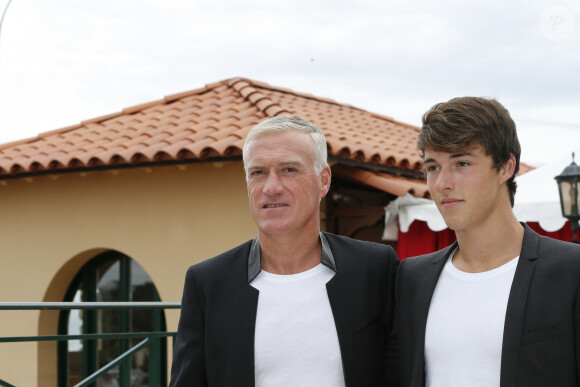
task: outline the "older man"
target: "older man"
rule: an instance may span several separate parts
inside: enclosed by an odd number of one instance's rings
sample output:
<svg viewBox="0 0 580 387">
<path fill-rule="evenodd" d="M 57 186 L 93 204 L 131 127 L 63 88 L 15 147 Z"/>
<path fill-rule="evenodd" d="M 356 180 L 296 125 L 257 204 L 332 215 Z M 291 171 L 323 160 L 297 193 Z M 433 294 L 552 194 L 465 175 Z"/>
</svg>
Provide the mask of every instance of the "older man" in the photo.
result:
<svg viewBox="0 0 580 387">
<path fill-rule="evenodd" d="M 248 135 L 243 152 L 251 214 L 259 229 L 256 238 L 218 256 L 193 266 L 187 271 L 170 386 L 286 386 L 291 387 L 388 386 L 397 384 L 397 367 L 388 341 L 393 319 L 394 299 L 393 289 L 398 260 L 393 249 L 385 245 L 358 241 L 320 231 L 320 202 L 329 190 L 331 178 L 324 135 L 311 123 L 302 119 L 281 116 L 269 119 L 255 126 Z"/>
</svg>

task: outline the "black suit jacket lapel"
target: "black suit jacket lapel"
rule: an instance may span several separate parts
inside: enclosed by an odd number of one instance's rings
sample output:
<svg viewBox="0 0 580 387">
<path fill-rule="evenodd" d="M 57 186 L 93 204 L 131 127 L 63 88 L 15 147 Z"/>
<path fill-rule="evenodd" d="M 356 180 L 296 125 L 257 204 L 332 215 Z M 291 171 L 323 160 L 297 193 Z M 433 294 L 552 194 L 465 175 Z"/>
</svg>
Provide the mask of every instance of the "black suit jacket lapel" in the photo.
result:
<svg viewBox="0 0 580 387">
<path fill-rule="evenodd" d="M 532 231 L 527 225 L 523 224 L 525 229 L 521 253 L 509 296 L 505 320 L 502 350 L 500 387 L 516 386 L 517 380 L 517 367 L 522 335 L 522 330 L 528 291 L 535 267 L 535 263 L 538 256 L 539 235 Z"/>
<path fill-rule="evenodd" d="M 236 386 L 255 386 L 254 347 L 255 329 L 259 292 L 248 283 L 248 264 L 249 244 L 245 249 L 241 250 L 238 256 L 228 262 L 228 275 L 220 286 L 219 296 L 214 297 L 213 303 L 221 303 L 219 309 L 226 312 L 219 319 L 220 329 L 213 329 L 214 333 L 222 335 L 220 340 L 227 341 L 229 350 L 226 358 L 220 360 L 225 363 L 224 372 L 232 374 L 223 380 L 234 382 Z M 219 365 L 224 368 L 224 363 Z"/>
<path fill-rule="evenodd" d="M 417 287 L 417 295 L 418 295 L 411 319 L 411 321 L 401 321 L 401 324 L 415 323 L 418 337 L 414 341 L 415 347 L 412 349 L 416 359 L 413 363 L 412 375 L 415 377 L 420 376 L 421 380 L 413 380 L 411 386 L 423 386 L 425 382 L 424 377 L 425 364 L 424 361 L 425 354 L 424 350 L 425 346 L 425 342 L 426 326 L 431 300 L 439 278 L 449 256 L 458 246 L 456 241 L 452 245 L 434 254 L 430 261 L 430 264 L 425 266 L 419 281 L 413 282 Z"/>
<path fill-rule="evenodd" d="M 241 289 L 238 299 L 239 305 L 239 319 L 234 323 L 239 326 L 236 327 L 238 343 L 234 345 L 238 348 L 236 356 L 240 365 L 240 369 L 244 375 L 244 381 L 238 381 L 240 386 L 254 386 L 255 382 L 254 347 L 255 328 L 259 291 L 246 283 L 243 289 Z"/>
<path fill-rule="evenodd" d="M 358 320 L 361 316 L 355 311 L 360 310 L 360 306 L 366 303 L 372 303 L 377 301 L 367 299 L 356 289 L 361 287 L 353 286 L 353 280 L 352 273 L 357 272 L 353 265 L 356 265 L 356 259 L 348 259 L 350 254 L 351 257 L 363 254 L 365 252 L 354 248 L 344 241 L 342 241 L 339 246 L 334 238 L 328 237 L 328 242 L 335 260 L 336 268 L 336 273 L 333 277 L 326 285 L 329 301 L 333 315 L 340 348 L 346 385 L 352 385 L 356 382 L 351 371 L 356 368 L 356 364 L 361 361 L 355 349 L 356 345 L 356 326 L 362 322 Z"/>
<path fill-rule="evenodd" d="M 353 295 L 349 290 L 348 266 L 347 268 L 348 260 L 342 259 L 343 255 L 349 253 L 338 249 L 332 249 L 332 242 L 329 240 L 336 264 L 340 268 L 326 285 L 329 301 L 333 315 L 341 352 L 343 363 L 343 368 L 346 375 L 348 368 L 348 354 L 347 356 L 349 337 L 350 331 L 349 327 L 353 325 L 350 319 L 353 315 L 348 300 L 353 299 Z M 357 300 L 363 303 L 364 300 Z"/>
</svg>

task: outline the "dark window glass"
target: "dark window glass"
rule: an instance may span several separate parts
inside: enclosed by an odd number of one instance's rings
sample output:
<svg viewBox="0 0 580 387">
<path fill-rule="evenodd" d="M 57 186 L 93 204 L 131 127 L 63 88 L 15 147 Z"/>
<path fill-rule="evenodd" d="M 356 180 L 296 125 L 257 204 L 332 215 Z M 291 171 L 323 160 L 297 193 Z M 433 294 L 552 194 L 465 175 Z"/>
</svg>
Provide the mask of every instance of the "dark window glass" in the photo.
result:
<svg viewBox="0 0 580 387">
<path fill-rule="evenodd" d="M 113 302 L 120 301 L 160 301 L 157 291 L 151 279 L 145 271 L 137 262 L 118 252 L 109 251 L 94 258 L 83 267 L 69 287 L 64 301 L 86 301 Z M 166 331 L 163 310 L 138 310 L 126 311 L 104 309 L 106 310 L 84 311 L 74 310 L 61 312 L 59 328 L 61 334 L 76 335 L 86 333 L 100 333 L 139 332 Z M 142 338 L 130 339 L 71 340 L 64 344 L 59 344 L 59 387 L 73 386 L 143 340 Z M 97 380 L 96 386 L 101 387 L 128 385 L 137 387 L 149 386 L 150 378 L 154 375 L 151 385 L 166 385 L 166 374 L 164 365 L 166 364 L 165 339 L 153 344 L 151 354 L 148 345 L 130 357 L 130 361 L 116 367 Z M 153 364 L 154 370 L 150 369 L 150 356 L 156 360 Z"/>
</svg>

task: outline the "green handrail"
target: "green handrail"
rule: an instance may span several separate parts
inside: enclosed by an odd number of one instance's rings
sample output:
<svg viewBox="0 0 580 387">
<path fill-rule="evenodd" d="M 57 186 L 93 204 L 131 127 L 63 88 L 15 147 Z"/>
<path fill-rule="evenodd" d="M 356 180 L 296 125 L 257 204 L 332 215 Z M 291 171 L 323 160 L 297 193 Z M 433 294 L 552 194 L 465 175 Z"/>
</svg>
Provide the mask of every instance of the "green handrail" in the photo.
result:
<svg viewBox="0 0 580 387">
<path fill-rule="evenodd" d="M 0 379 L 0 386 L 5 387 L 17 387 L 13 385 Z"/>
<path fill-rule="evenodd" d="M 141 349 L 151 341 L 147 338 L 141 342 L 122 354 L 118 357 L 110 362 L 106 365 L 74 386 L 75 387 L 82 387 L 87 386 L 91 383 L 95 381 L 101 376 L 105 374 L 124 360 Z"/>
<path fill-rule="evenodd" d="M 75 387 L 85 387 L 92 383 L 112 369 L 146 346 L 150 347 L 156 339 L 167 337 L 176 337 L 176 332 L 120 332 L 118 333 L 86 334 L 74 335 L 17 336 L 15 337 L 0 337 L 0 343 L 15 342 L 30 342 L 55 341 L 111 339 L 124 339 L 145 338 L 140 343 L 124 352 L 106 365 L 75 385 Z M 0 310 L 92 310 L 113 309 L 124 310 L 147 309 L 179 309 L 181 306 L 179 302 L 39 302 L 0 302 Z M 1 379 L 0 380 L 0 386 L 5 387 L 15 387 L 15 386 Z"/>
<path fill-rule="evenodd" d="M 114 333 L 92 334 L 68 335 L 29 336 L 0 337 L 0 343 L 19 342 L 32 342 L 36 341 L 40 342 L 49 341 L 87 340 L 96 339 L 120 339 L 143 338 L 177 337 L 175 332 L 131 332 L 129 333 Z"/>
<path fill-rule="evenodd" d="M 180 308 L 180 302 L 40 302 L 0 302 L 0 310 L 70 310 L 74 309 L 85 310 L 108 309 L 176 309 Z"/>
</svg>

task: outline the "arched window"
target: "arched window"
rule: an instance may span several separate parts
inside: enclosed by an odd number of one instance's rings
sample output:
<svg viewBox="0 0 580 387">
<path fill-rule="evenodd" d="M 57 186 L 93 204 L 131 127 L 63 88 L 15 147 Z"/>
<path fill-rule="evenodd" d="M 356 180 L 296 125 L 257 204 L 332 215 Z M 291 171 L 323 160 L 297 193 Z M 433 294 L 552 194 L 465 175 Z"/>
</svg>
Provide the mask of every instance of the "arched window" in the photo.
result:
<svg viewBox="0 0 580 387">
<path fill-rule="evenodd" d="M 138 263 L 127 256 L 116 251 L 107 251 L 90 260 L 78 273 L 67 290 L 64 301 L 86 302 L 91 301 L 105 302 L 126 301 L 160 301 L 157 291 L 150 277 Z M 73 310 L 60 312 L 59 334 L 72 334 L 166 331 L 164 314 L 162 310 L 108 310 Z M 58 343 L 58 387 L 72 386 L 93 373 L 144 339 L 128 339 L 71 340 Z M 116 367 L 97 381 L 96 386 L 100 387 L 113 386 L 133 386 L 166 385 L 166 339 L 156 341 L 150 349 L 146 347 L 136 353 L 127 361 Z M 148 358 L 155 358 L 151 363 Z"/>
</svg>

